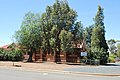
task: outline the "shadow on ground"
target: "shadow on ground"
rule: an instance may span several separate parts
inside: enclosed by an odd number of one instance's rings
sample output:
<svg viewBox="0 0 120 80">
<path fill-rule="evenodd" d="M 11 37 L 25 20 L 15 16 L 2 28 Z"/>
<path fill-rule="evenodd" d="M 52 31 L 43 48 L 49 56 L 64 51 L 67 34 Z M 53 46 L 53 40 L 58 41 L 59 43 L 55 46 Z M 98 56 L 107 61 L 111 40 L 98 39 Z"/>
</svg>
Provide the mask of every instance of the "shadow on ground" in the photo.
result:
<svg viewBox="0 0 120 80">
<path fill-rule="evenodd" d="M 110 63 L 103 65 L 104 66 L 120 66 L 120 64 L 114 63 Z"/>
</svg>

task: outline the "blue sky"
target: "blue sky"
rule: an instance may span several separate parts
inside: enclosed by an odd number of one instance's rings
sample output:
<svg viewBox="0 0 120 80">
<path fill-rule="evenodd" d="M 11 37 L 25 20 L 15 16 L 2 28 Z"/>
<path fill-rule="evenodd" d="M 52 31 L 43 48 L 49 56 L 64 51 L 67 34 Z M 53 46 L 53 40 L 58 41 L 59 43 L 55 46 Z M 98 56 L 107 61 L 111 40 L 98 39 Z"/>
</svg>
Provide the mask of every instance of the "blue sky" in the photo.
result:
<svg viewBox="0 0 120 80">
<path fill-rule="evenodd" d="M 0 46 L 7 44 L 9 44 L 13 41 L 12 36 L 13 34 L 14 36 L 15 31 L 17 31 L 20 27 L 23 20 L 24 14 L 30 11 L 35 13 L 39 13 L 38 12 L 42 14 L 44 12 L 47 5 L 51 5 L 56 1 L 54 0 L 0 0 Z M 82 21 L 84 27 L 88 26 L 94 23 L 93 20 L 93 19 L 96 14 L 98 5 L 101 5 L 104 9 L 104 14 L 105 18 L 104 20 L 106 32 L 106 36 L 105 34 L 107 40 L 109 39 L 113 39 L 120 40 L 120 29 L 119 31 L 120 23 L 120 0 L 67 0 L 71 8 L 73 8 L 78 14 L 78 21 Z"/>
</svg>

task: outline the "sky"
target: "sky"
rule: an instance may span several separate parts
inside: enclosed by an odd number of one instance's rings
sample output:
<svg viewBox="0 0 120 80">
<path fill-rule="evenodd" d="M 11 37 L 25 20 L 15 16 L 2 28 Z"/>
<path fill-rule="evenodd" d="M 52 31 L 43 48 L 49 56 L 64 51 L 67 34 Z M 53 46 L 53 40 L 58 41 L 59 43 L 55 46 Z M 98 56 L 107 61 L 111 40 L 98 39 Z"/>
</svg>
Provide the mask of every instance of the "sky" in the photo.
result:
<svg viewBox="0 0 120 80">
<path fill-rule="evenodd" d="M 14 40 L 12 36 L 15 34 L 15 31 L 19 30 L 24 17 L 26 13 L 30 11 L 34 13 L 38 13 L 42 14 L 45 10 L 47 5 L 54 5 L 52 4 L 56 1 L 54 0 L 0 0 L 0 46 L 1 46 L 12 43 Z M 120 0 L 67 0 L 70 7 L 76 11 L 78 15 L 77 20 L 77 21 L 81 21 L 84 26 L 85 27 L 89 26 L 93 24 L 95 24 L 94 23 L 93 19 L 97 12 L 98 5 L 101 5 L 102 8 L 104 8 L 104 14 L 105 18 L 104 21 L 106 33 L 105 35 L 106 39 L 107 40 L 111 39 L 120 40 L 120 29 L 119 31 L 120 23 Z"/>
</svg>

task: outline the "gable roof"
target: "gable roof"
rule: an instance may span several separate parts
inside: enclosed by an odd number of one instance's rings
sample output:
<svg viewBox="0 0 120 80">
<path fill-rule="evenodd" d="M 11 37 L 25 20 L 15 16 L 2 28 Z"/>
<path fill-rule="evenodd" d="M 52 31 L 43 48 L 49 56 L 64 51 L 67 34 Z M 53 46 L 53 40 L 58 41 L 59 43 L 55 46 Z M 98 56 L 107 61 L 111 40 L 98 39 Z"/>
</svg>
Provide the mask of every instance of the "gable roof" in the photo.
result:
<svg viewBox="0 0 120 80">
<path fill-rule="evenodd" d="M 9 44 L 5 45 L 1 47 L 0 48 L 0 49 L 9 50 L 11 50 L 7 47 L 9 47 Z"/>
<path fill-rule="evenodd" d="M 9 45 L 5 45 L 1 47 L 0 48 L 5 49 L 7 49 Z"/>
</svg>

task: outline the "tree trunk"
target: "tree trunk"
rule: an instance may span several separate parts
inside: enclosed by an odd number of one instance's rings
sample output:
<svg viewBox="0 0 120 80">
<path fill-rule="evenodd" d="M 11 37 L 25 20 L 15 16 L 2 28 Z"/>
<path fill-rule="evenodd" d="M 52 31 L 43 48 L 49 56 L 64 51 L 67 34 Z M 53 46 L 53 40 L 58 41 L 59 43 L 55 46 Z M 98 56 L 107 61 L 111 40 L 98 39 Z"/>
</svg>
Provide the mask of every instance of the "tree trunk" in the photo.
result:
<svg viewBox="0 0 120 80">
<path fill-rule="evenodd" d="M 48 49 L 48 54 L 50 54 L 50 43 L 48 39 L 48 47 L 47 51 Z"/>
<path fill-rule="evenodd" d="M 36 62 L 37 61 L 37 57 L 36 59 L 37 55 L 36 57 L 37 51 L 35 49 L 35 58 L 34 56 Z"/>
<path fill-rule="evenodd" d="M 33 62 L 32 58 L 33 54 L 33 50 L 31 49 L 32 50 L 28 53 L 29 57 L 27 62 Z"/>
<path fill-rule="evenodd" d="M 31 53 L 30 52 L 29 57 L 27 62 L 33 62 L 32 57 L 33 53 Z"/>
<path fill-rule="evenodd" d="M 56 48 L 54 51 L 54 62 L 56 62 Z"/>
</svg>

